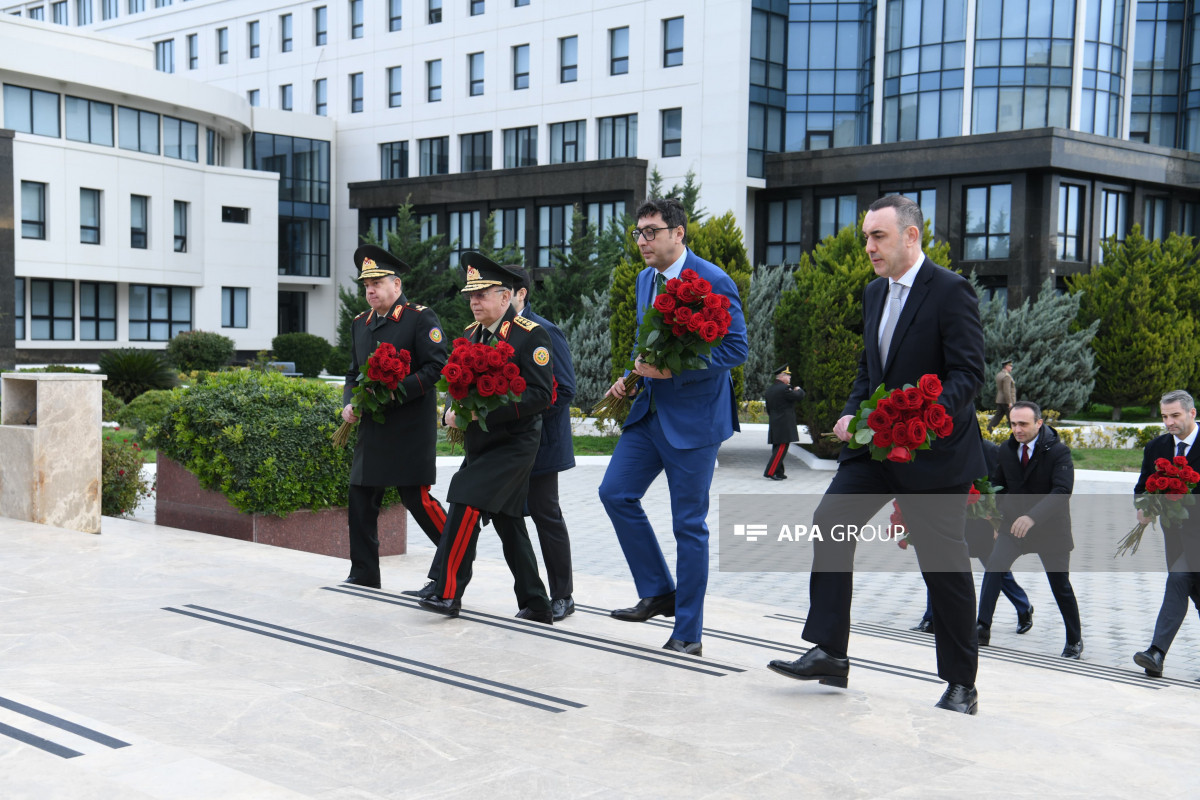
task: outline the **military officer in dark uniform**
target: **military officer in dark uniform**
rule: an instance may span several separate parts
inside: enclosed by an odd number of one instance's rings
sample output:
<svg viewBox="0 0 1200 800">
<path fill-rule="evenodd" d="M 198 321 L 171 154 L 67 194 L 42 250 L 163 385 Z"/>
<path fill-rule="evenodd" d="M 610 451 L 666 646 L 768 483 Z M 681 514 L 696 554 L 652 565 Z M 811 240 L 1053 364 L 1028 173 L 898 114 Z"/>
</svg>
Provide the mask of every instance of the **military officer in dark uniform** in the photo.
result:
<svg viewBox="0 0 1200 800">
<path fill-rule="evenodd" d="M 520 610 L 516 617 L 552 624 L 551 603 L 538 573 L 537 563 L 523 518 L 531 470 L 541 440 L 542 412 L 550 403 L 552 391 L 551 337 L 541 326 L 516 314 L 510 304 L 517 275 L 476 252 L 465 253 L 461 261 L 467 272 L 467 283 L 461 291 L 468 296 L 475 322 L 468 326 L 464 335 L 472 342 L 505 341 L 516 350 L 510 360 L 517 365 L 527 385 L 518 402 L 499 407 L 486 415 L 486 432 L 475 420 L 457 419 L 449 409 L 444 416 L 445 424 L 464 429 L 465 459 L 448 488 L 448 516 L 430 574 L 435 583 L 434 594 L 419 601 L 422 608 L 453 617 L 459 614 L 462 594 L 470 580 L 480 526 L 490 518 L 503 545 L 503 553 L 515 580 L 514 588 Z"/>
<path fill-rule="evenodd" d="M 359 423 L 349 487 L 349 525 L 351 568 L 346 583 L 379 588 L 380 580 L 377 520 L 386 487 L 397 486 L 404 506 L 435 545 L 445 524 L 446 512 L 429 491 L 436 478 L 437 381 L 447 358 L 444 336 L 434 310 L 409 303 L 403 294 L 400 274 L 410 268 L 383 248 L 365 244 L 355 252 L 354 259 L 371 309 L 352 320 L 352 357 L 343 392 L 343 420 Z M 385 411 L 385 421 L 379 425 L 369 416 L 359 419 L 350 402 L 362 366 L 383 341 L 410 352 L 411 372 L 401 383 L 405 395 L 400 404 Z"/>
<path fill-rule="evenodd" d="M 785 457 L 790 444 L 799 440 L 796 423 L 795 406 L 806 395 L 802 388 L 790 388 L 791 377 L 789 368 L 785 363 L 774 371 L 775 379 L 765 393 L 765 404 L 769 420 L 768 443 L 772 445 L 772 454 L 764 473 L 764 477 L 775 480 L 783 480 L 787 478 L 785 471 Z"/>
</svg>

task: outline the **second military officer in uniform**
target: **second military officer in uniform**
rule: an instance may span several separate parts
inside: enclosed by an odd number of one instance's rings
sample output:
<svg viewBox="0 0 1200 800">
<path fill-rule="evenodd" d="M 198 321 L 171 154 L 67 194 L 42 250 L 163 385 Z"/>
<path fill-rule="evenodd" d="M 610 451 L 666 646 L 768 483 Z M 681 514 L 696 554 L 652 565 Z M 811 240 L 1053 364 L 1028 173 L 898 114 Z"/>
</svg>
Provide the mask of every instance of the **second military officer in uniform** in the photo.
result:
<svg viewBox="0 0 1200 800">
<path fill-rule="evenodd" d="M 422 608 L 449 616 L 458 616 L 463 592 L 470 579 L 480 527 L 489 516 L 503 545 L 503 553 L 515 580 L 514 587 L 520 610 L 517 617 L 552 624 L 551 602 L 538 573 L 537 563 L 523 518 L 531 471 L 541 438 L 541 412 L 550 404 L 552 392 L 551 340 L 544 328 L 516 314 L 510 303 L 519 276 L 476 252 L 467 252 L 462 259 L 468 278 L 462 292 L 467 295 L 476 321 L 466 328 L 465 337 L 474 342 L 505 341 L 516 350 L 510 361 L 518 365 L 527 385 L 518 402 L 502 406 L 485 415 L 486 431 L 474 420 L 456 418 L 450 410 L 445 415 L 445 424 L 464 429 L 465 459 L 452 479 L 447 495 L 449 514 L 429 576 L 435 581 L 433 596 L 420 599 Z"/>
<path fill-rule="evenodd" d="M 352 321 L 352 355 L 343 393 L 343 420 L 359 423 L 349 487 L 349 524 L 351 567 L 346 583 L 379 588 L 380 580 L 377 521 L 385 488 L 396 485 L 406 508 L 435 545 L 445 524 L 446 513 L 429 491 L 436 478 L 437 382 L 447 359 L 444 337 L 435 311 L 409 303 L 403 294 L 400 275 L 410 267 L 382 248 L 364 244 L 353 256 L 371 308 Z M 402 382 L 404 396 L 399 404 L 386 410 L 384 423 L 377 423 L 369 416 L 359 419 L 350 402 L 361 367 L 383 341 L 411 353 L 411 372 Z"/>
<path fill-rule="evenodd" d="M 796 423 L 795 404 L 804 398 L 806 392 L 801 388 L 790 388 L 791 374 L 787 364 L 775 369 L 775 379 L 765 392 L 765 405 L 769 420 L 768 442 L 772 447 L 772 453 L 763 477 L 775 480 L 783 480 L 787 478 L 784 463 L 787 451 L 791 443 L 799 440 Z"/>
</svg>

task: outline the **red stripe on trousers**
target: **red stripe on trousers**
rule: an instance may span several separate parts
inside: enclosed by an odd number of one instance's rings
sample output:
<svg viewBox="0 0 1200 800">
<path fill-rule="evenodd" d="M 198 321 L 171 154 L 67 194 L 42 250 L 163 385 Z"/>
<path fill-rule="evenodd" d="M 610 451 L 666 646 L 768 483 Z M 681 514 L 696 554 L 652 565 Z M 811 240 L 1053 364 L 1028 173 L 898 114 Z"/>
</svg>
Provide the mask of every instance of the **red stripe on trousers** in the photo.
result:
<svg viewBox="0 0 1200 800">
<path fill-rule="evenodd" d="M 446 522 L 446 514 L 440 503 L 430 496 L 429 492 L 430 486 L 421 486 L 421 498 L 422 504 L 427 514 L 439 530 L 443 530 Z"/>
<path fill-rule="evenodd" d="M 775 472 L 786 450 L 787 446 L 786 444 L 782 444 L 777 447 L 776 454 L 772 461 L 768 470 L 768 475 L 774 475 Z"/>
<path fill-rule="evenodd" d="M 447 566 L 446 588 L 442 599 L 452 599 L 456 596 L 457 584 L 456 574 L 460 566 L 476 522 L 479 517 L 480 511 L 468 506 L 458 529 L 455 533 Z"/>
</svg>

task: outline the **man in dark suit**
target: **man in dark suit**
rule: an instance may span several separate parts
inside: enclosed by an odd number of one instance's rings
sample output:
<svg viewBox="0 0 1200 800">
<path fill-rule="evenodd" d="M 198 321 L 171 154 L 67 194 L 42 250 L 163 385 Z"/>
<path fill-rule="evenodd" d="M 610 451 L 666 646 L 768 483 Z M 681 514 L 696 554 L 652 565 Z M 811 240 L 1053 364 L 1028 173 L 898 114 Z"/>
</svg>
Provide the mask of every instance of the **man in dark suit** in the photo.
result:
<svg viewBox="0 0 1200 800">
<path fill-rule="evenodd" d="M 867 252 L 878 277 L 863 290 L 864 346 L 850 396 L 833 431 L 844 443 L 851 440 L 848 425 L 861 405 L 881 383 L 889 389 L 917 383 L 923 375 L 937 375 L 943 388 L 939 400 L 954 421 L 953 432 L 918 453 L 911 464 L 872 460 L 867 447 L 841 449 L 838 470 L 814 515 L 814 525 L 827 532 L 838 525 L 863 525 L 894 495 L 901 508 L 930 594 L 939 676 L 949 684 L 936 706 L 972 715 L 977 709 L 976 675 L 978 655 L 974 614 L 975 592 L 964 535 L 965 497 L 973 477 L 986 474 L 973 402 L 982 384 L 984 359 L 983 336 L 975 293 L 966 280 L 926 259 L 921 249 L 923 222 L 919 205 L 895 194 L 873 202 L 863 221 Z M 848 647 L 855 541 L 814 540 L 814 559 L 810 580 L 810 605 L 802 638 L 816 645 L 796 661 L 771 661 L 770 669 L 790 677 L 845 687 L 849 670 Z"/>
<path fill-rule="evenodd" d="M 616 619 L 641 622 L 658 615 L 676 617 L 672 634 L 663 648 L 700 656 L 703 609 L 709 562 L 707 517 L 710 488 L 719 445 L 739 428 L 730 370 L 744 362 L 748 352 L 745 321 L 736 284 L 723 270 L 697 256 L 686 247 L 687 215 L 675 200 L 650 199 L 637 209 L 637 226 L 633 232 L 647 266 L 636 278 L 637 326 L 665 283 L 690 268 L 730 300 L 731 325 L 721 344 L 712 350 L 707 369 L 687 370 L 678 375 L 636 359 L 634 371 L 641 379 L 642 389 L 636 394 L 598 493 L 612 522 L 641 598 L 635 606 L 610 612 Z M 659 473 L 666 471 L 677 550 L 677 585 L 639 500 Z M 607 395 L 621 397 L 626 394 L 623 380 L 616 381 Z"/>
<path fill-rule="evenodd" d="M 386 487 L 397 486 L 405 507 L 432 542 L 438 544 L 446 513 L 429 491 L 436 478 L 437 380 L 447 358 L 443 334 L 436 313 L 425 307 L 409 303 L 403 294 L 401 274 L 410 268 L 383 248 L 365 244 L 354 255 L 371 309 L 353 319 L 351 364 L 344 383 L 342 419 L 358 425 L 351 475 L 348 512 L 351 562 L 347 583 L 380 588 L 379 549 L 377 521 Z M 382 425 L 368 416 L 359 420 L 350 401 L 362 366 L 383 341 L 412 354 L 410 373 L 401 383 L 405 395 L 399 404 L 385 411 Z"/>
<path fill-rule="evenodd" d="M 989 644 L 992 618 L 1003 579 L 1019 556 L 1028 553 L 1038 553 L 1065 625 L 1067 641 L 1061 657 L 1080 660 L 1083 648 L 1079 610 L 1069 578 L 1070 553 L 1073 548 L 1070 508 L 1074 471 L 1070 450 L 1061 440 L 1054 429 L 1043 424 L 1040 406 L 1030 401 L 1018 401 L 1007 411 L 1012 434 L 1001 447 L 998 466 L 992 477 L 993 484 L 1003 487 L 996 501 L 1003 523 L 988 561 L 980 593 L 977 636 L 981 646 Z"/>
<path fill-rule="evenodd" d="M 570 403 L 575 393 L 575 379 L 569 347 L 565 336 L 559 328 L 531 310 L 528 299 L 532 286 L 528 273 L 521 268 L 509 266 L 510 270 L 519 277 L 511 304 L 519 315 L 536 323 L 550 335 L 554 386 L 553 401 L 543 412 L 541 439 L 530 477 L 527 512 L 534 522 L 538 534 L 549 587 L 554 621 L 559 621 L 574 613 L 572 560 L 569 533 L 560 507 L 558 474 L 575 467 L 570 410 Z"/>
<path fill-rule="evenodd" d="M 551 338 L 538 324 L 517 315 L 510 303 L 517 275 L 480 254 L 470 251 L 461 258 L 468 277 L 462 292 L 467 295 L 476 321 L 466 328 L 465 337 L 473 342 L 505 341 L 516 350 L 509 361 L 517 365 L 527 385 L 517 402 L 498 407 L 485 416 L 486 432 L 475 419 L 457 419 L 450 409 L 444 415 L 445 425 L 464 429 L 465 460 L 452 479 L 446 496 L 450 505 L 445 526 L 429 576 L 434 580 L 433 595 L 420 599 L 421 607 L 450 617 L 458 616 L 463 592 L 470 581 L 480 526 L 490 518 L 502 543 L 504 556 L 515 580 L 514 588 L 520 610 L 516 617 L 552 624 L 551 603 L 538 573 L 537 563 L 523 518 L 530 474 L 541 438 L 541 414 L 550 403 L 552 388 Z"/>
<path fill-rule="evenodd" d="M 775 379 L 765 392 L 765 405 L 769 420 L 768 442 L 772 447 L 772 454 L 764 473 L 764 477 L 775 480 L 783 480 L 787 478 L 785 470 L 785 457 L 790 444 L 799 440 L 796 423 L 795 404 L 801 401 L 806 394 L 802 388 L 790 388 L 791 378 L 790 370 L 787 365 L 782 365 L 775 370 Z"/>
<path fill-rule="evenodd" d="M 1162 525 L 1167 565 L 1169 573 L 1151 644 L 1146 650 L 1136 653 L 1132 659 L 1152 677 L 1161 677 L 1165 657 L 1186 615 L 1188 597 L 1200 612 L 1200 511 L 1197 505 L 1188 509 L 1189 517 L 1178 525 Z M 1194 400 L 1187 391 L 1177 390 L 1165 393 L 1160 399 L 1160 412 L 1167 432 L 1146 445 L 1140 477 L 1134 491 L 1137 495 L 1145 492 L 1147 479 L 1155 473 L 1155 462 L 1159 459 L 1172 459 L 1177 456 L 1185 456 L 1190 467 L 1200 471 L 1200 447 L 1195 446 L 1198 432 Z M 1140 508 L 1137 513 L 1139 523 L 1150 520 Z M 1199 485 L 1191 493 L 1200 494 Z"/>
</svg>

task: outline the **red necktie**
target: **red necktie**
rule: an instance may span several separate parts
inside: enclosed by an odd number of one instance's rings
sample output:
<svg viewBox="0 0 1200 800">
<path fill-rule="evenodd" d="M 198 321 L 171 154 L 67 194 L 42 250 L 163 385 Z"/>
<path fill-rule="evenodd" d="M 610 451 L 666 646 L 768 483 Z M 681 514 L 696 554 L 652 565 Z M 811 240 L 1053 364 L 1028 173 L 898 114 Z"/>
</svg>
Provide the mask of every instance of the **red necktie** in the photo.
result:
<svg viewBox="0 0 1200 800">
<path fill-rule="evenodd" d="M 1022 449 L 1021 462 L 1022 466 L 1026 466 L 1029 461 L 1029 446 L 1026 444 L 1022 445 Z"/>
</svg>

